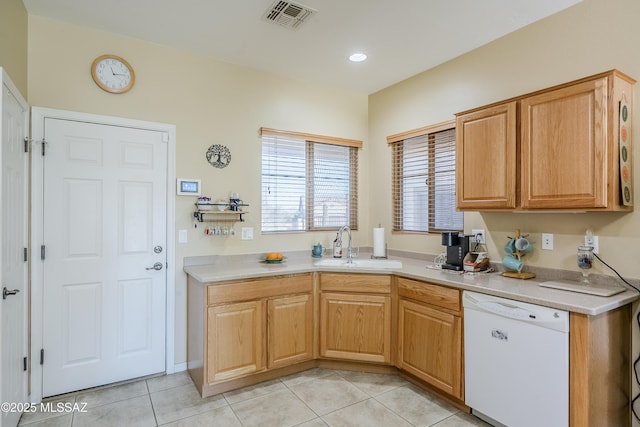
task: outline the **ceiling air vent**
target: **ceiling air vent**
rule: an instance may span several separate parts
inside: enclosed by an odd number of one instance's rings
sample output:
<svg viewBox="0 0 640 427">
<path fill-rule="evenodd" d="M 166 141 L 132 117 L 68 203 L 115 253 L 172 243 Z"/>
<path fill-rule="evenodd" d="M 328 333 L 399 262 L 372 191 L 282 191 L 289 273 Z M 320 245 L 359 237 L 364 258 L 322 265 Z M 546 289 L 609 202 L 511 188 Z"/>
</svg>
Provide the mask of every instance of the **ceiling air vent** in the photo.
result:
<svg viewBox="0 0 640 427">
<path fill-rule="evenodd" d="M 317 11 L 301 4 L 288 1 L 277 0 L 272 5 L 263 15 L 263 19 L 291 29 L 296 29 L 309 17 Z"/>
</svg>

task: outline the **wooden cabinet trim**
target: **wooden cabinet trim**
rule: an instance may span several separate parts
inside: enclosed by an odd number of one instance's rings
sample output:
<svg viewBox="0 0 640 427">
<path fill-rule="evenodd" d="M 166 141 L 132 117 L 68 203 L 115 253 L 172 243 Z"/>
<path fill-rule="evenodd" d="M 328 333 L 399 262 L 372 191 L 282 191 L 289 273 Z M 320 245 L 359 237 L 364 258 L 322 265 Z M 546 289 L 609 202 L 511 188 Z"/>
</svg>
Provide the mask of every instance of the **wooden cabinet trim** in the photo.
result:
<svg viewBox="0 0 640 427">
<path fill-rule="evenodd" d="M 569 393 L 570 397 L 569 408 L 570 423 L 571 427 L 594 426 L 629 426 L 631 415 L 629 409 L 630 377 L 630 367 L 629 356 L 631 349 L 631 303 L 615 310 L 596 316 L 592 316 L 571 312 L 570 317 L 569 350 Z"/>
<path fill-rule="evenodd" d="M 463 115 L 510 102 L 516 102 L 526 97 L 534 96 L 542 93 L 559 89 L 581 83 L 587 81 L 597 79 L 606 76 L 614 76 L 621 79 L 630 84 L 635 84 L 636 80 L 628 75 L 616 69 L 612 69 L 607 71 L 556 85 L 546 88 L 541 89 L 492 103 L 477 107 L 457 113 L 456 116 Z"/>
<path fill-rule="evenodd" d="M 376 293 L 385 294 L 391 294 L 391 275 L 386 275 L 368 274 L 364 273 L 360 274 L 342 273 L 320 273 L 320 291 L 348 292 Z"/>
<path fill-rule="evenodd" d="M 462 309 L 461 298 L 461 290 L 448 287 L 399 277 L 397 280 L 399 297 L 404 297 L 419 301 L 442 308 L 454 314 L 460 314 Z"/>
<path fill-rule="evenodd" d="M 300 275 L 271 277 L 266 278 L 242 281 L 238 281 L 216 284 L 211 284 L 207 286 L 207 301 L 208 305 L 244 301 L 248 301 L 262 299 L 279 296 L 311 292 L 313 288 L 312 278 L 310 273 Z"/>
</svg>

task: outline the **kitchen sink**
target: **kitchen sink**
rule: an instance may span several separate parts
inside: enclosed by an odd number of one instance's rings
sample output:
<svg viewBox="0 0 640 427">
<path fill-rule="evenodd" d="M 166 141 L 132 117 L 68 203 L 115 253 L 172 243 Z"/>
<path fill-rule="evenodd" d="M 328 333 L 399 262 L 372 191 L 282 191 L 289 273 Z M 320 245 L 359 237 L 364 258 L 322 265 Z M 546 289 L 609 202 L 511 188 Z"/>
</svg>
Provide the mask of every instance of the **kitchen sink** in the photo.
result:
<svg viewBox="0 0 640 427">
<path fill-rule="evenodd" d="M 381 259 L 355 259 L 350 263 L 344 259 L 335 259 L 330 258 L 324 259 L 315 262 L 314 265 L 318 267 L 358 268 L 365 269 L 395 269 L 402 268 L 402 262 L 397 260 Z"/>
</svg>

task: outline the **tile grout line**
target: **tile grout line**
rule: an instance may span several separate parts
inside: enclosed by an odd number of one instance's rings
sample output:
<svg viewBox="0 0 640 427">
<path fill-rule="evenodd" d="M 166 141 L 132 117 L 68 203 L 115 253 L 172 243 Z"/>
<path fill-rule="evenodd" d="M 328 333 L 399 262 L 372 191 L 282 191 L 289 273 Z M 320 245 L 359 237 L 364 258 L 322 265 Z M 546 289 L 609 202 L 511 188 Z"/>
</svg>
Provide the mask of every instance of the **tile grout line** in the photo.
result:
<svg viewBox="0 0 640 427">
<path fill-rule="evenodd" d="M 229 401 L 225 395 L 225 393 L 220 393 L 225 401 L 227 405 L 232 412 L 234 416 L 239 423 L 242 427 L 245 427 L 244 424 L 237 414 L 232 405 Z"/>
<path fill-rule="evenodd" d="M 145 380 L 145 386 L 147 390 L 147 394 L 150 402 L 153 415 L 154 416 L 155 424 L 157 427 L 159 424 L 158 419 L 156 413 L 155 407 L 153 403 L 153 401 L 151 397 L 151 394 L 148 383 L 148 380 Z"/>
<path fill-rule="evenodd" d="M 315 415 L 317 416 L 315 417 L 321 419 L 326 425 L 326 423 L 319 414 L 315 411 L 295 393 L 295 391 L 290 388 L 282 379 L 279 379 L 280 381 L 291 394 L 297 399 Z M 307 422 L 312 420 L 309 420 L 302 423 L 300 423 L 297 425 L 303 424 Z M 297 383 L 300 384 L 306 382 L 305 380 L 301 383 Z M 312 379 L 311 379 L 307 381 L 312 381 L 314 380 Z"/>
</svg>

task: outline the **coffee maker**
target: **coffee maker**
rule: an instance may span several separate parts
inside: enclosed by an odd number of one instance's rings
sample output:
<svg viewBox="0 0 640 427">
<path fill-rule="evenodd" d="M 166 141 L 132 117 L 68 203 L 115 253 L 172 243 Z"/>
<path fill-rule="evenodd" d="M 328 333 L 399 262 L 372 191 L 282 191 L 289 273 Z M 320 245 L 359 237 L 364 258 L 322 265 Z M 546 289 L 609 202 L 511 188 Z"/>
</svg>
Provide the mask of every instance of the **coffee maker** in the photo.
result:
<svg viewBox="0 0 640 427">
<path fill-rule="evenodd" d="M 466 236 L 462 233 L 454 232 L 443 232 L 441 238 L 442 245 L 447 247 L 446 263 L 442 264 L 442 268 L 445 269 L 459 271 L 463 271 L 463 262 L 465 257 L 469 251 L 469 240 L 470 236 Z"/>
</svg>

